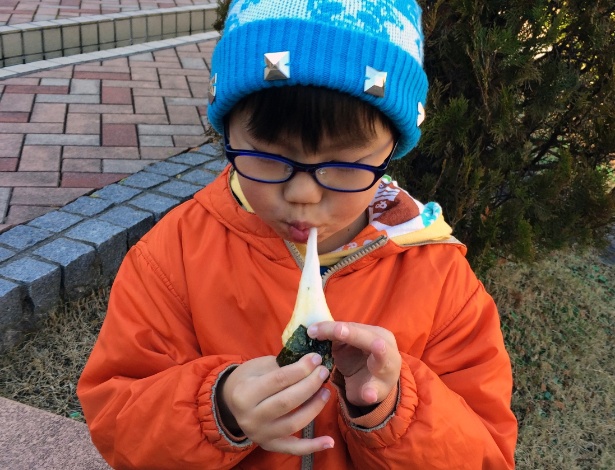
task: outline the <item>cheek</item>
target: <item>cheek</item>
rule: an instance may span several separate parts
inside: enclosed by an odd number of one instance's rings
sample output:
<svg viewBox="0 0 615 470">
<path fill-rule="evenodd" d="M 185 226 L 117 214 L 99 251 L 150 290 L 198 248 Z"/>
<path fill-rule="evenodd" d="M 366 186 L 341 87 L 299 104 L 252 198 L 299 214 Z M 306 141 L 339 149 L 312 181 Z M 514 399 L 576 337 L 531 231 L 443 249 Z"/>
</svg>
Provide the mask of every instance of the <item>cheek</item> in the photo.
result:
<svg viewBox="0 0 615 470">
<path fill-rule="evenodd" d="M 259 215 L 265 214 L 276 207 L 276 185 L 268 185 L 243 179 L 240 183 L 243 194 L 254 211 Z"/>
<path fill-rule="evenodd" d="M 369 190 L 368 192 L 351 194 L 336 193 L 328 206 L 331 218 L 341 224 L 349 223 L 353 221 L 364 213 L 373 199 L 373 193 Z"/>
</svg>

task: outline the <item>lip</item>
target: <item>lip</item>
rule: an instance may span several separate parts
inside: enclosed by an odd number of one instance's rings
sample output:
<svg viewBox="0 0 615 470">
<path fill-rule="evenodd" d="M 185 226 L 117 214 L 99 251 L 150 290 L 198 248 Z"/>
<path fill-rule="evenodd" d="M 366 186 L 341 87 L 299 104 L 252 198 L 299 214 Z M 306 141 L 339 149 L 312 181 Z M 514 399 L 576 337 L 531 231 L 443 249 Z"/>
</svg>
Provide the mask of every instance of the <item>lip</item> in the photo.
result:
<svg viewBox="0 0 615 470">
<path fill-rule="evenodd" d="M 309 235 L 309 231 L 314 225 L 306 222 L 298 221 L 293 221 L 288 223 L 288 228 L 289 238 L 291 242 L 298 243 L 306 243 Z"/>
</svg>

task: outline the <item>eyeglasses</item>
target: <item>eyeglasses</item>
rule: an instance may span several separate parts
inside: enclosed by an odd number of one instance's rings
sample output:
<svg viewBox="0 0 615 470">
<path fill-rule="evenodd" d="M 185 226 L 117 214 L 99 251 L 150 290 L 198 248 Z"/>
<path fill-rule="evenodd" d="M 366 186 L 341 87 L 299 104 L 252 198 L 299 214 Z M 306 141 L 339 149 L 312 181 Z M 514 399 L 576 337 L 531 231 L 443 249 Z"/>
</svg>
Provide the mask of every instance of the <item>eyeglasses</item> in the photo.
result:
<svg viewBox="0 0 615 470">
<path fill-rule="evenodd" d="M 224 138 L 224 146 L 227 158 L 238 173 L 249 180 L 270 184 L 275 184 L 287 182 L 298 172 L 308 172 L 320 186 L 330 190 L 342 192 L 360 192 L 369 189 L 384 175 L 397 146 L 397 141 L 390 154 L 380 166 L 372 166 L 359 163 L 339 162 L 326 162 L 315 164 L 305 164 L 294 161 L 279 155 L 250 150 L 232 149 L 228 137 L 228 129 L 225 129 Z"/>
</svg>

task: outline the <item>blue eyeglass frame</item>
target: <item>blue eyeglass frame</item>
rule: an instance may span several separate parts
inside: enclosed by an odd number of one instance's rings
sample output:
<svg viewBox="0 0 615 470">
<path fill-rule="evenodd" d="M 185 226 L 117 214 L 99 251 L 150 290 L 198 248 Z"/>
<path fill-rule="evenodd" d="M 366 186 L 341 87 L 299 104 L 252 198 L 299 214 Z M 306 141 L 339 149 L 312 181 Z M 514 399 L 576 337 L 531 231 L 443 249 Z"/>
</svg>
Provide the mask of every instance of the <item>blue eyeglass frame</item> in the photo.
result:
<svg viewBox="0 0 615 470">
<path fill-rule="evenodd" d="M 306 164 L 297 162 L 276 154 L 251 150 L 233 149 L 230 145 L 228 137 L 228 129 L 225 125 L 224 134 L 224 146 L 226 157 L 237 172 L 244 177 L 250 180 L 267 184 L 277 184 L 286 182 L 293 178 L 297 172 L 304 172 L 309 173 L 319 186 L 332 191 L 352 193 L 366 191 L 379 181 L 385 173 L 388 166 L 396 150 L 398 141 L 396 140 L 392 150 L 388 156 L 382 164 L 378 166 L 367 165 L 361 163 L 339 162 L 330 161 L 313 164 Z M 235 164 L 235 158 L 242 155 L 268 158 L 288 165 L 293 169 L 288 177 L 277 181 L 271 181 L 263 180 L 246 175 L 239 170 Z M 366 187 L 359 189 L 343 189 L 333 188 L 323 184 L 316 178 L 315 172 L 322 168 L 339 168 L 358 169 L 371 171 L 374 175 L 374 180 Z"/>
</svg>

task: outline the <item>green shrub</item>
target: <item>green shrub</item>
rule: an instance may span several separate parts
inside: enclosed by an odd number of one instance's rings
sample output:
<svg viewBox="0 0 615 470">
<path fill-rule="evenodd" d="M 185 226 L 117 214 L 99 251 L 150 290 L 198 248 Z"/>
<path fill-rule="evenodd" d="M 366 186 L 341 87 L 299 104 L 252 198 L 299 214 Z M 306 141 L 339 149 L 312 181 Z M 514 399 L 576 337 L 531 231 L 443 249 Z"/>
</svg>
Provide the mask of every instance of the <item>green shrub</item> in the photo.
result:
<svg viewBox="0 0 615 470">
<path fill-rule="evenodd" d="M 527 0 L 420 0 L 424 10 L 425 66 L 430 85 L 426 119 L 419 147 L 394 166 L 394 174 L 417 198 L 439 201 L 457 236 L 469 246 L 469 257 L 476 268 L 488 266 L 498 255 L 530 261 L 536 254 L 576 243 L 584 245 L 600 241 L 615 213 L 615 205 L 608 193 L 613 180 L 611 163 L 615 158 L 615 4 L 610 0 L 531 1 Z"/>
<path fill-rule="evenodd" d="M 214 29 L 221 33 L 223 32 L 225 20 L 227 15 L 231 0 L 218 0 L 217 3 L 216 14 L 217 12 L 217 18 L 213 25 Z"/>
</svg>

